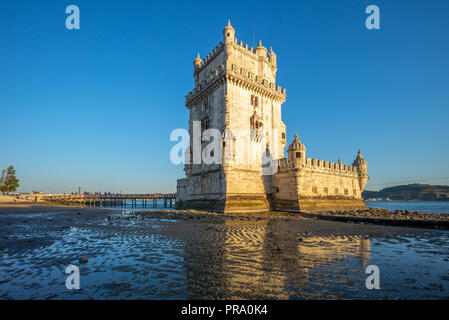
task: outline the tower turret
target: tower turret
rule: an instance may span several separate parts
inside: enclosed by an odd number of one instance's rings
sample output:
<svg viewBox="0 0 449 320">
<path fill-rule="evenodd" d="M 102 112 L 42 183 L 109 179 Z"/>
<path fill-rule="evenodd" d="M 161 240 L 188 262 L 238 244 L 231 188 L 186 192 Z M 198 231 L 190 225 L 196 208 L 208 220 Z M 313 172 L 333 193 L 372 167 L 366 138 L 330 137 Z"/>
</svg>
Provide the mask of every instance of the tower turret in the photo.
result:
<svg viewBox="0 0 449 320">
<path fill-rule="evenodd" d="M 197 85 L 199 78 L 198 72 L 203 62 L 200 56 L 199 51 L 198 54 L 196 58 L 193 62 L 194 66 L 194 74 L 195 86 Z"/>
<path fill-rule="evenodd" d="M 262 42 L 260 39 L 259 42 L 258 47 L 254 50 L 256 51 L 256 55 L 259 56 L 266 57 L 267 55 L 267 50 L 266 48 L 262 46 Z"/>
<path fill-rule="evenodd" d="M 270 48 L 270 52 L 269 50 L 268 57 L 269 61 L 274 68 L 277 68 L 277 63 L 276 61 L 277 57 L 275 53 L 273 51 L 271 46 Z"/>
<path fill-rule="evenodd" d="M 359 183 L 360 189 L 362 192 L 366 184 L 369 179 L 367 171 L 367 162 L 363 157 L 359 148 L 358 153 L 356 159 L 354 160 L 352 165 L 357 168 L 357 170 L 359 177 Z"/>
<path fill-rule="evenodd" d="M 199 51 L 198 54 L 193 63 L 194 63 L 194 68 L 196 69 L 200 67 L 202 63 L 202 59 L 200 57 Z"/>
<path fill-rule="evenodd" d="M 300 164 L 305 163 L 306 159 L 306 147 L 302 144 L 298 138 L 298 134 L 295 134 L 294 140 L 292 142 L 289 146 L 287 151 L 288 155 L 288 161 L 289 165 L 294 166 L 296 165 L 294 164 Z"/>
<path fill-rule="evenodd" d="M 235 31 L 230 22 L 230 20 L 228 20 L 228 23 L 226 27 L 224 28 L 223 33 L 223 42 L 225 45 L 234 43 Z"/>
</svg>

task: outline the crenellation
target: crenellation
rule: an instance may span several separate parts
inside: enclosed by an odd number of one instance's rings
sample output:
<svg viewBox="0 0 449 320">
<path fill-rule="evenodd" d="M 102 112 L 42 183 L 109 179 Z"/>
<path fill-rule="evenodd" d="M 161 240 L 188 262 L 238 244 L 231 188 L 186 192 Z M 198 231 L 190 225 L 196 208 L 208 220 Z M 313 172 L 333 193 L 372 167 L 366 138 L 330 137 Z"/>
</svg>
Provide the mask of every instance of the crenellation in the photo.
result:
<svg viewBox="0 0 449 320">
<path fill-rule="evenodd" d="M 306 157 L 304 164 L 304 166 L 300 165 L 302 164 L 301 159 L 296 158 L 294 162 L 294 167 L 299 168 L 303 168 L 314 169 L 335 174 L 346 174 L 346 173 L 350 174 L 357 173 L 357 169 L 355 167 L 327 161 Z"/>
<path fill-rule="evenodd" d="M 259 78 L 256 74 L 246 70 L 242 67 L 235 64 L 231 64 L 231 70 L 233 74 L 258 85 L 260 87 L 264 89 L 269 91 L 269 94 L 262 92 L 265 96 L 269 96 L 276 95 L 276 97 L 282 101 L 285 101 L 286 89 L 267 80 Z M 190 92 L 186 96 L 186 102 L 190 101 L 206 87 L 210 83 L 226 70 L 223 64 L 216 70 L 211 70 L 208 78 L 204 80 L 199 84 Z M 257 91 L 257 88 L 252 88 L 252 90 Z M 210 74 L 215 74 L 211 78 Z M 240 83 L 243 85 L 245 83 Z"/>
<path fill-rule="evenodd" d="M 214 59 L 222 50 L 224 47 L 223 43 L 221 41 L 206 57 L 197 64 L 195 69 L 195 73 L 198 73 L 207 67 L 208 63 Z"/>
</svg>

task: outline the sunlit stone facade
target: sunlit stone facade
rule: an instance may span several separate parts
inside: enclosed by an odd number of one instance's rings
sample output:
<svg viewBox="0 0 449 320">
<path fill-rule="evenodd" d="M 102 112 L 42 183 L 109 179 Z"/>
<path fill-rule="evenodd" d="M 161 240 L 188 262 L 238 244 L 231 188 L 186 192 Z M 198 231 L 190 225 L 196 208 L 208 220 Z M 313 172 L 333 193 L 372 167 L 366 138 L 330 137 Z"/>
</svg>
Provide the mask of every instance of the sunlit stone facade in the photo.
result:
<svg viewBox="0 0 449 320">
<path fill-rule="evenodd" d="M 189 123 L 190 145 L 187 151 L 185 168 L 186 178 L 177 181 L 177 206 L 181 208 L 194 208 L 229 212 L 283 210 L 296 211 L 320 208 L 343 207 L 362 207 L 361 194 L 368 178 L 365 161 L 360 153 L 352 166 L 306 158 L 304 145 L 296 137 L 288 149 L 288 159 L 283 156 L 286 144 L 286 127 L 281 118 L 281 106 L 286 98 L 286 90 L 276 84 L 277 58 L 272 49 L 267 50 L 260 41 L 256 48 L 250 48 L 237 40 L 234 29 L 229 22 L 223 31 L 223 39 L 206 58 L 201 59 L 199 54 L 193 63 L 195 87 L 186 97 L 186 106 L 189 110 Z M 212 128 L 219 130 L 221 152 L 213 151 L 214 156 L 220 155 L 220 162 L 212 164 L 194 161 L 196 155 L 201 154 L 210 141 L 195 142 L 194 133 L 199 131 L 203 134 Z"/>
</svg>

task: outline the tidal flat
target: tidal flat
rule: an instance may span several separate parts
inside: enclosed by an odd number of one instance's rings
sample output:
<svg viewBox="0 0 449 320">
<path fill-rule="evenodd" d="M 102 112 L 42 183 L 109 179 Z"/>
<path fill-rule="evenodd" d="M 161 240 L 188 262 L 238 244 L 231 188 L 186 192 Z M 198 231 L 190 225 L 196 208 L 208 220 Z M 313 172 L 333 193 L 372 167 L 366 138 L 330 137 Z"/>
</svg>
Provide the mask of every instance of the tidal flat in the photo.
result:
<svg viewBox="0 0 449 320">
<path fill-rule="evenodd" d="M 0 216 L 0 299 L 445 299 L 449 298 L 449 231 L 320 220 L 294 214 L 278 213 L 236 215 L 224 215 L 190 211 L 150 211 L 65 208 L 52 208 L 40 207 L 27 212 L 26 208 L 9 213 L 5 209 Z M 67 278 L 66 267 L 74 264 L 80 269 L 80 290 L 67 290 L 65 283 Z M 365 283 L 368 276 L 365 271 L 369 265 L 377 265 L 380 271 L 380 289 L 367 289 Z"/>
</svg>

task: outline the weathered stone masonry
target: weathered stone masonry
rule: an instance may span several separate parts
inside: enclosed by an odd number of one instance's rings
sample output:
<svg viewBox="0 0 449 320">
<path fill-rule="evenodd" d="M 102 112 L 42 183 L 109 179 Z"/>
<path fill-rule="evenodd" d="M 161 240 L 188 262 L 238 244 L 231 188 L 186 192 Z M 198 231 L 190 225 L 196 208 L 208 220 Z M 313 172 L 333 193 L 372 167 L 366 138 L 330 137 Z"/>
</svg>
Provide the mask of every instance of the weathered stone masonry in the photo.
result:
<svg viewBox="0 0 449 320">
<path fill-rule="evenodd" d="M 186 178 L 178 180 L 177 189 L 177 206 L 229 212 L 278 210 L 301 211 L 335 208 L 359 208 L 365 206 L 361 199 L 361 193 L 368 179 L 366 161 L 359 153 L 352 166 L 307 158 L 305 146 L 299 141 L 297 135 L 288 149 L 288 159 L 283 157 L 286 144 L 286 127 L 281 118 L 281 106 L 286 98 L 286 90 L 275 84 L 277 68 L 276 55 L 270 47 L 270 52 L 259 43 L 258 48 L 250 48 L 237 40 L 234 29 L 229 22 L 223 31 L 223 40 L 204 60 L 198 56 L 194 61 L 194 71 L 195 89 L 186 96 L 186 106 L 189 110 L 189 133 L 192 138 L 194 120 L 200 122 L 202 132 L 210 128 L 218 129 L 222 133 L 223 149 L 222 164 L 185 164 Z M 262 160 L 264 152 L 268 152 L 275 161 L 275 173 L 271 175 L 262 175 Z M 192 139 L 185 158 L 193 159 Z"/>
</svg>

